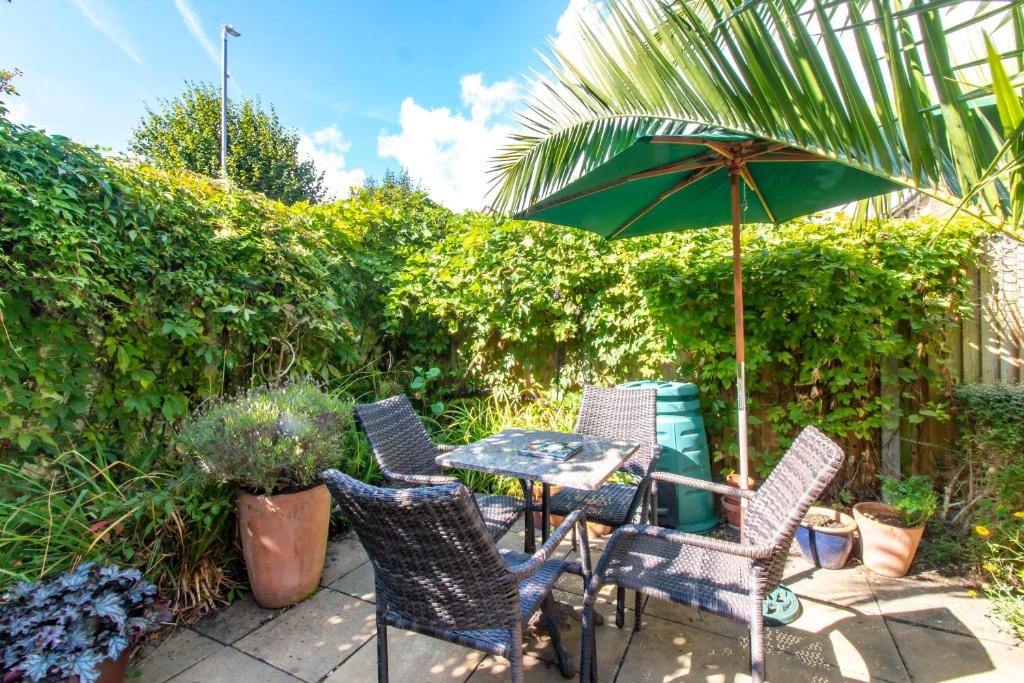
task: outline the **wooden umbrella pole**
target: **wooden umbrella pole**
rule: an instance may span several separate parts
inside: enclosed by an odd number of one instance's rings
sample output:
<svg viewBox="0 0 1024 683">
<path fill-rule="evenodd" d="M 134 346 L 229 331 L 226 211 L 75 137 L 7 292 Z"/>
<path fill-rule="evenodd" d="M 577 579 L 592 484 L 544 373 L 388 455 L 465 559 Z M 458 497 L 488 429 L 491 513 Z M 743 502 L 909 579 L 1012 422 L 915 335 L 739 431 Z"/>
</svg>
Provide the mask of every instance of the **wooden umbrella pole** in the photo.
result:
<svg viewBox="0 0 1024 683">
<path fill-rule="evenodd" d="M 732 207 L 732 235 L 734 294 L 735 336 L 737 368 L 737 422 L 739 453 L 739 467 L 740 488 L 744 489 L 748 488 L 747 414 L 745 380 L 745 345 L 744 310 L 742 284 L 742 266 L 740 242 L 740 208 L 739 185 L 741 170 L 739 163 L 735 162 L 729 166 Z M 741 497 L 740 524 L 741 543 L 743 539 L 743 513 L 746 507 L 746 499 Z"/>
</svg>

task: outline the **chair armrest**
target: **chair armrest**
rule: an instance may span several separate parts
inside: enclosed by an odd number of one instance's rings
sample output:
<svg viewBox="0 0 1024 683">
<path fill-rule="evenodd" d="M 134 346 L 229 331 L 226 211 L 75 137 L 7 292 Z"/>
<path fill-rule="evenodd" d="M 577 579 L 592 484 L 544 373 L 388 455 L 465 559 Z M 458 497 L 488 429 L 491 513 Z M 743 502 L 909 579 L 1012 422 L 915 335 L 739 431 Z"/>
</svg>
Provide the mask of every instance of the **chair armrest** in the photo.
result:
<svg viewBox="0 0 1024 683">
<path fill-rule="evenodd" d="M 645 536 L 664 539 L 684 545 L 698 547 L 711 551 L 734 555 L 751 559 L 765 559 L 771 556 L 776 549 L 770 546 L 759 546 L 747 545 L 664 528 L 641 524 L 634 524 L 620 527 L 610 538 L 597 569 L 597 574 L 603 574 L 606 559 L 610 559 L 614 554 L 614 547 L 621 538 L 631 536 Z"/>
<path fill-rule="evenodd" d="M 650 475 L 653 479 L 667 483 L 683 485 L 699 489 L 710 491 L 725 496 L 745 498 L 750 499 L 755 495 L 755 491 L 750 489 L 743 489 L 667 472 L 655 472 Z"/>
<path fill-rule="evenodd" d="M 395 472 L 385 468 L 381 468 L 382 475 L 386 481 L 392 481 L 401 482 L 406 484 L 432 486 L 436 486 L 454 483 L 459 481 L 456 477 L 444 475 L 420 475 Z"/>
<path fill-rule="evenodd" d="M 578 527 L 582 571 L 585 579 L 590 576 L 590 562 L 587 531 L 585 514 L 579 510 L 575 510 L 567 516 L 539 550 L 533 554 L 530 559 L 518 565 L 509 567 L 516 581 L 521 581 L 535 573 L 549 558 L 574 525 Z"/>
<path fill-rule="evenodd" d="M 436 446 L 438 453 L 445 453 L 450 452 L 455 450 L 460 447 L 456 445 L 444 444 L 437 444 Z"/>
</svg>

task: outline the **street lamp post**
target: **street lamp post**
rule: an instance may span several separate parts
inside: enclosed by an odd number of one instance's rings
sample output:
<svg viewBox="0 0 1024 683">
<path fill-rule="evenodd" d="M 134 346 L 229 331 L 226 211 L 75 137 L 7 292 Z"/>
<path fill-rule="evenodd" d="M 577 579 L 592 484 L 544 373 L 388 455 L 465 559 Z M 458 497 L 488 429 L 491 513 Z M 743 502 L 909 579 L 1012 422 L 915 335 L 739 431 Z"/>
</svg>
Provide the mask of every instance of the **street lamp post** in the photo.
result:
<svg viewBox="0 0 1024 683">
<path fill-rule="evenodd" d="M 227 57 L 228 35 L 236 37 L 240 37 L 240 33 L 230 25 L 226 24 L 222 26 L 222 90 L 221 113 L 221 153 L 220 157 L 221 165 L 221 176 L 225 181 L 227 178 L 227 162 L 228 142 L 227 119 L 227 81 L 228 77 L 227 62 Z"/>
</svg>

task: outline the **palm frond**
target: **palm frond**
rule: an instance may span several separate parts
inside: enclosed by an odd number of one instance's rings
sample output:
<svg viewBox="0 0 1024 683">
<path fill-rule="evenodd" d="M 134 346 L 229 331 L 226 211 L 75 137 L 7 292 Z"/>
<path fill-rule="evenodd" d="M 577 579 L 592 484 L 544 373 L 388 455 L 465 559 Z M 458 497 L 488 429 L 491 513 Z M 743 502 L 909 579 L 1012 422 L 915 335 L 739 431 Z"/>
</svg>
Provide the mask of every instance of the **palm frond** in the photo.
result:
<svg viewBox="0 0 1024 683">
<path fill-rule="evenodd" d="M 578 43 L 570 50 L 552 48 L 547 75 L 535 78 L 525 109 L 519 114 L 521 128 L 495 158 L 495 206 L 508 211 L 523 210 L 621 151 L 641 135 L 684 134 L 713 128 L 763 138 L 836 160 L 886 178 L 1004 226 L 1019 224 L 1021 214 L 1017 175 L 1009 176 L 1019 146 L 1004 144 L 1011 129 L 980 96 L 1007 100 L 1024 74 L 1024 0 L 982 4 L 967 17 L 948 0 L 611 0 L 607 13 L 596 23 L 580 23 Z M 955 48 L 970 33 L 1003 30 L 1000 52 L 961 55 Z M 993 77 L 993 59 L 1004 70 Z"/>
</svg>

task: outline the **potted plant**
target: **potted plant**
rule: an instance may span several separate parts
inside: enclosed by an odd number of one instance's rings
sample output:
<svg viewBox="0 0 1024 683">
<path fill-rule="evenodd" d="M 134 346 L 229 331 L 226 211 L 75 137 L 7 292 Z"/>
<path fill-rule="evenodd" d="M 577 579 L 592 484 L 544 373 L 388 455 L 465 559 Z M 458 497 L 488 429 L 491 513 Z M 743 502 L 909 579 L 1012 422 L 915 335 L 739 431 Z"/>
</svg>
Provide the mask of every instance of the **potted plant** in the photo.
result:
<svg viewBox="0 0 1024 683">
<path fill-rule="evenodd" d="M 77 680 L 81 683 L 118 683 L 124 679 L 132 645 L 145 634 L 158 628 L 159 622 L 169 620 L 170 614 L 156 599 L 156 587 L 143 579 L 138 570 L 99 565 L 88 562 L 58 576 L 33 583 L 25 582 L 17 584 L 0 599 L 0 631 L 3 635 L 3 664 L 8 674 L 2 680 Z"/>
<path fill-rule="evenodd" d="M 721 499 L 727 522 L 733 529 L 739 529 L 741 524 L 741 500 L 739 497 L 727 496 L 722 496 Z M 734 472 L 728 474 L 725 481 L 726 485 L 736 488 L 740 488 L 740 477 L 739 473 Z M 756 480 L 752 477 L 748 476 L 747 489 L 754 489 L 756 485 Z"/>
<path fill-rule="evenodd" d="M 857 528 L 856 521 L 849 515 L 841 511 L 823 507 L 811 506 L 797 531 L 796 536 L 801 552 L 805 559 L 816 567 L 822 567 L 828 569 L 840 569 L 845 566 L 853 546 L 853 535 Z"/>
<path fill-rule="evenodd" d="M 892 577 L 900 577 L 906 575 L 916 553 L 927 520 L 935 513 L 939 501 L 928 476 L 916 475 L 903 479 L 881 475 L 883 496 L 892 503 L 862 502 L 854 505 L 853 512 L 861 536 L 862 558 L 865 566 L 877 573 Z"/>
<path fill-rule="evenodd" d="M 200 409 L 178 434 L 182 444 L 196 455 L 203 470 L 216 479 L 237 483 L 238 523 L 244 559 L 255 602 L 266 608 L 278 608 L 299 602 L 314 592 L 319 584 L 326 553 L 331 498 L 322 481 L 322 471 L 337 464 L 341 455 L 348 450 L 348 436 L 352 413 L 352 402 L 327 394 L 314 383 L 307 381 L 255 388 L 231 400 L 213 402 Z"/>
</svg>

